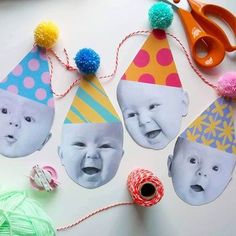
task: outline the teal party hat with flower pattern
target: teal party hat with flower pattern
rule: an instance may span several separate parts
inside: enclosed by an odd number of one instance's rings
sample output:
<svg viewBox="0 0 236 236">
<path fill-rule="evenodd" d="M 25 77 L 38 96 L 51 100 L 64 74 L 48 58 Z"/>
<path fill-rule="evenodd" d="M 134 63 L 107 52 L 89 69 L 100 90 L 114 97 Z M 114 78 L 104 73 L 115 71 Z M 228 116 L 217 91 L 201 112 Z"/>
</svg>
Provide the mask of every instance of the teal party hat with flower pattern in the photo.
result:
<svg viewBox="0 0 236 236">
<path fill-rule="evenodd" d="M 217 149 L 223 151 L 234 154 L 236 154 L 236 142 L 235 138 L 234 117 L 233 104 L 232 100 L 221 97 L 214 101 L 196 120 L 195 118 L 194 122 L 179 136 L 190 141 L 200 143 Z"/>
</svg>

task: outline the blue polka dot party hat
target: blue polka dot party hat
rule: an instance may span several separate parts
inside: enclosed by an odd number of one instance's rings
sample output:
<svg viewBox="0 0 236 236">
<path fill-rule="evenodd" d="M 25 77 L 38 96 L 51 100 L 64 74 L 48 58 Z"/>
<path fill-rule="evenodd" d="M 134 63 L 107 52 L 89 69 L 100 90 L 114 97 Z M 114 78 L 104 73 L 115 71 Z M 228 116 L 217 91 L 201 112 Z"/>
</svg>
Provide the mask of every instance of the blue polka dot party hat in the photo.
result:
<svg viewBox="0 0 236 236">
<path fill-rule="evenodd" d="M 53 94 L 51 90 L 50 81 L 50 76 L 47 56 L 46 55 L 46 50 L 39 47 L 35 46 L 7 76 L 0 84 L 0 89 L 5 90 L 9 92 L 23 97 L 34 101 L 53 108 L 54 104 Z"/>
</svg>

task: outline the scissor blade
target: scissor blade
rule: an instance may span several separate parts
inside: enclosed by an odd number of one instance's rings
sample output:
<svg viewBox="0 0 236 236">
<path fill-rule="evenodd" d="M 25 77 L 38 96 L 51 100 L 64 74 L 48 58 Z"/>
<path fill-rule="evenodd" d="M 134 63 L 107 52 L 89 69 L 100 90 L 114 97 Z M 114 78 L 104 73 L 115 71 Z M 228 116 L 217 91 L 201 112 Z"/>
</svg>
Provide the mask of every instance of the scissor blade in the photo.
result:
<svg viewBox="0 0 236 236">
<path fill-rule="evenodd" d="M 171 2 L 167 0 L 161 0 L 161 1 L 166 3 L 170 5 L 175 9 L 173 10 L 178 10 L 180 8 L 178 7 L 174 4 Z"/>
</svg>

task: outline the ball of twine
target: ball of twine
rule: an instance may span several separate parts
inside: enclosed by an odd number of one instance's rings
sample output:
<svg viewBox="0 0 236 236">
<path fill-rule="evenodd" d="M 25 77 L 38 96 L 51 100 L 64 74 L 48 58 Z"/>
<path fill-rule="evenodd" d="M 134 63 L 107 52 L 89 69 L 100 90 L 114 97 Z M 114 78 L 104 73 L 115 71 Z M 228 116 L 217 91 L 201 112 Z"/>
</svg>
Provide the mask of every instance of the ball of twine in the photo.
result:
<svg viewBox="0 0 236 236">
<path fill-rule="evenodd" d="M 32 235 L 39 236 L 55 236 L 55 231 L 51 220 L 43 210 L 39 207 L 35 201 L 27 197 L 25 192 L 17 191 L 10 192 L 4 193 L 0 195 L 0 236 L 32 236 Z"/>
<path fill-rule="evenodd" d="M 161 182 L 151 171 L 143 169 L 136 169 L 129 174 L 127 182 L 129 192 L 132 198 L 135 203 L 141 206 L 148 207 L 152 206 L 158 203 L 162 198 L 164 194 L 164 188 Z"/>
</svg>

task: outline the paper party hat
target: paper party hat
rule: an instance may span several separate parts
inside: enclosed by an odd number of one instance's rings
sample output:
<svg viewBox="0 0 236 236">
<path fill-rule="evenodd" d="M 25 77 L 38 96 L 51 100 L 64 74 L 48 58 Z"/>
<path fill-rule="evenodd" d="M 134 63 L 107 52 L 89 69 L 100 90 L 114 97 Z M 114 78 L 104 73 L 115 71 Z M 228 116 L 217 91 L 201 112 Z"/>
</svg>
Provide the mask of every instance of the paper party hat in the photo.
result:
<svg viewBox="0 0 236 236">
<path fill-rule="evenodd" d="M 78 123 L 86 123 L 84 122 L 93 123 L 103 123 L 116 122 L 120 122 L 119 117 L 109 99 L 100 83 L 95 75 L 90 77 L 84 78 L 81 81 L 80 86 L 77 91 L 69 111 L 63 124 Z"/>
<path fill-rule="evenodd" d="M 166 37 L 166 33 L 161 30 L 153 30 L 136 56 L 121 79 L 126 80 L 137 82 L 148 83 L 159 85 L 169 86 L 176 87 L 182 87 L 180 79 L 178 75 L 172 54 Z"/>
<path fill-rule="evenodd" d="M 181 137 L 191 141 L 203 144 L 229 153 L 236 154 L 236 144 L 234 122 L 234 115 L 232 103 L 232 100 L 226 99 L 221 97 L 214 102 L 194 121 L 180 136 Z"/>
<path fill-rule="evenodd" d="M 52 107 L 54 106 L 54 101 L 53 96 L 50 85 L 50 75 L 49 71 L 48 62 L 45 50 L 38 48 L 36 45 L 22 60 L 8 75 L 0 84 L 0 88 L 7 91 L 21 96 L 39 103 Z"/>
</svg>

